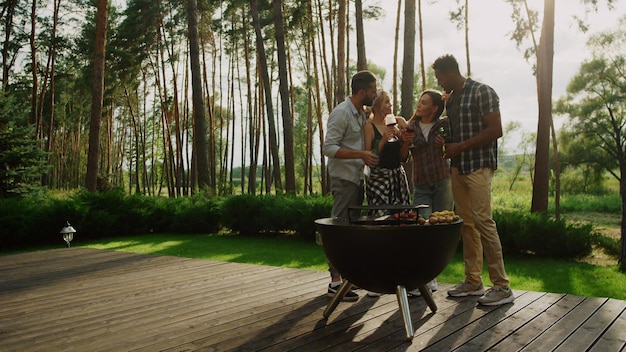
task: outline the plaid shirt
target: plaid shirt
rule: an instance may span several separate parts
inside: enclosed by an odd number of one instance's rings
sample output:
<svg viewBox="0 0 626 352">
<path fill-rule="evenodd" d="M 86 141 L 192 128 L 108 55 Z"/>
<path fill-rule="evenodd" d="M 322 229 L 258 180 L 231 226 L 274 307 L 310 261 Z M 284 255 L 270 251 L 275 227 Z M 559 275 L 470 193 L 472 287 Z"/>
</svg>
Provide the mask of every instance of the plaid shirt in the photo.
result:
<svg viewBox="0 0 626 352">
<path fill-rule="evenodd" d="M 486 127 L 482 116 L 499 111 L 499 99 L 495 91 L 488 85 L 467 78 L 460 92 L 454 92 L 446 104 L 451 130 L 448 136 L 448 141 L 455 143 L 464 141 L 473 137 Z M 459 174 L 464 175 L 469 174 L 481 168 L 491 168 L 495 170 L 497 167 L 497 140 L 488 144 L 466 150 L 456 157 L 451 160 L 451 165 L 458 168 Z"/>
<path fill-rule="evenodd" d="M 413 185 L 431 185 L 446 178 L 450 177 L 450 166 L 447 160 L 443 156 L 442 148 L 435 145 L 435 140 L 439 133 L 439 128 L 443 126 L 445 131 L 449 131 L 449 127 L 446 119 L 438 119 L 429 132 L 427 140 L 424 136 L 419 126 L 419 122 L 416 120 L 409 122 L 416 130 L 413 140 L 414 148 L 410 148 L 413 160 Z"/>
</svg>

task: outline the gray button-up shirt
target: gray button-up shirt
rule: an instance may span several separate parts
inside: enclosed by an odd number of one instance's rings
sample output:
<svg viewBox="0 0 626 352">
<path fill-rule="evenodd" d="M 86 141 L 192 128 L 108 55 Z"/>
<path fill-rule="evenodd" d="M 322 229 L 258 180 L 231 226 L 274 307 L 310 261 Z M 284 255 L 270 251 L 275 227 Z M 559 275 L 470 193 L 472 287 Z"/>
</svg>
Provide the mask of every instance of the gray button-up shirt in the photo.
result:
<svg viewBox="0 0 626 352">
<path fill-rule="evenodd" d="M 356 109 L 349 97 L 345 101 L 337 105 L 329 115 L 323 149 L 323 154 L 329 158 L 328 165 L 328 171 L 331 178 L 338 178 L 347 180 L 356 184 L 359 184 L 363 178 L 364 161 L 361 159 L 339 159 L 335 158 L 337 151 L 341 148 L 356 150 L 364 150 L 364 145 L 363 126 L 366 120 L 365 113 Z"/>
</svg>

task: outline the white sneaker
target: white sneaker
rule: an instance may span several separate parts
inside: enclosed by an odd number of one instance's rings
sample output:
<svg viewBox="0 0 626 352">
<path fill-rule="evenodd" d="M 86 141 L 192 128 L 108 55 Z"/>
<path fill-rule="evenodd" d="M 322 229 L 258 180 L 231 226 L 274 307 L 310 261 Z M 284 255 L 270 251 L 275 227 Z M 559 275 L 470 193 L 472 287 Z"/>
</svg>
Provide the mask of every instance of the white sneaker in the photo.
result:
<svg viewBox="0 0 626 352">
<path fill-rule="evenodd" d="M 433 279 L 433 280 L 427 283 L 426 287 L 430 289 L 432 293 L 438 290 L 438 284 L 436 279 Z"/>
<path fill-rule="evenodd" d="M 454 287 L 448 291 L 448 295 L 454 297 L 478 296 L 482 296 L 485 292 L 482 282 L 475 284 L 470 283 L 466 281 L 462 281 Z"/>
<path fill-rule="evenodd" d="M 506 304 L 514 301 L 515 298 L 510 288 L 492 287 L 480 298 L 478 300 L 479 305 L 485 305 L 490 306 Z"/>
<path fill-rule="evenodd" d="M 372 297 L 378 297 L 382 295 L 381 293 L 370 291 L 368 291 L 367 294 L 367 296 Z"/>
<path fill-rule="evenodd" d="M 416 289 L 412 290 L 407 292 L 407 293 L 409 297 L 420 297 L 421 295 L 421 293 L 419 289 Z"/>
<path fill-rule="evenodd" d="M 437 291 L 438 287 L 438 285 L 436 279 L 434 279 L 428 283 L 427 282 L 426 287 L 431 293 Z M 420 297 L 421 293 L 419 289 L 415 289 L 407 292 L 410 297 Z"/>
</svg>

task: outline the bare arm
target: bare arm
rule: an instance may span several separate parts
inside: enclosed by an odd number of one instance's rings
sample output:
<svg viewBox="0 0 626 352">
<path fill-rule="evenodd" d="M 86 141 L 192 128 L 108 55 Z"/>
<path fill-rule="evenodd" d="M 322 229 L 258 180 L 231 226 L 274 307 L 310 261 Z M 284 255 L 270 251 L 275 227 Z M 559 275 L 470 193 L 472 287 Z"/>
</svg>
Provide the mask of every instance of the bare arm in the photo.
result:
<svg viewBox="0 0 626 352">
<path fill-rule="evenodd" d="M 373 123 L 372 123 L 368 121 L 365 125 L 363 129 L 364 137 L 364 149 L 367 151 L 372 151 L 373 147 L 373 141 L 375 137 L 374 127 Z"/>
<path fill-rule="evenodd" d="M 409 124 L 405 118 L 399 116 L 396 118 L 400 132 L 401 130 L 400 138 L 402 145 L 400 152 L 400 160 L 408 161 L 409 157 L 409 146 L 410 146 L 414 136 L 414 132 L 408 132 L 407 129 L 409 126 Z"/>
</svg>

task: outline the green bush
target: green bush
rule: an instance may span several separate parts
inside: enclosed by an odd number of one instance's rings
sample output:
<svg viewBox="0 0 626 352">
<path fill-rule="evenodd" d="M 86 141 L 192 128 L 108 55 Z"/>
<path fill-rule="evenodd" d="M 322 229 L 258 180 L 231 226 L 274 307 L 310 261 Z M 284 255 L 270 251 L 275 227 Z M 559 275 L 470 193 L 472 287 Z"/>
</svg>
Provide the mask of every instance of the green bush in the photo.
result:
<svg viewBox="0 0 626 352">
<path fill-rule="evenodd" d="M 0 249 L 26 247 L 57 244 L 62 242 L 62 238 L 59 232 L 65 225 L 66 221 L 70 221 L 73 226 L 83 218 L 82 210 L 73 201 L 55 199 L 48 197 L 40 196 L 22 199 L 0 199 L 0 227 L 2 231 L 0 237 Z"/>
<path fill-rule="evenodd" d="M 127 196 L 120 188 L 101 193 L 82 191 L 68 198 L 58 199 L 50 196 L 22 199 L 0 199 L 0 228 L 4 228 L 0 236 L 0 250 L 47 245 L 62 244 L 60 230 L 68 220 L 77 232 L 75 240 L 87 241 L 93 239 L 142 234 L 153 232 L 186 233 L 212 233 L 219 230 L 219 199 L 207 198 L 200 195 L 180 198 L 157 198 L 138 195 Z"/>
<path fill-rule="evenodd" d="M 494 214 L 503 248 L 505 251 L 560 258 L 576 258 L 585 256 L 591 253 L 593 241 L 596 235 L 591 224 L 569 223 L 562 219 L 558 220 L 546 214 L 534 214 L 516 211 L 495 211 Z"/>
<path fill-rule="evenodd" d="M 76 240 L 86 241 L 93 239 L 152 233 L 213 233 L 223 230 L 244 235 L 275 234 L 297 236 L 307 240 L 314 240 L 315 229 L 314 220 L 330 216 L 332 205 L 332 196 L 252 195 L 240 195 L 221 198 L 198 194 L 190 197 L 168 198 L 137 195 L 128 196 L 118 189 L 102 193 L 79 192 L 73 196 L 61 199 L 49 196 L 24 199 L 0 199 L 0 249 L 63 244 L 59 231 L 68 220 L 77 231 Z M 558 220 L 544 214 L 531 214 L 526 211 L 516 211 L 505 208 L 494 213 L 504 251 L 560 258 L 574 258 L 588 255 L 592 249 L 592 244 L 601 244 L 605 247 L 615 247 L 615 243 L 601 243 L 591 224 L 582 224 Z"/>
<path fill-rule="evenodd" d="M 149 213 L 153 201 L 144 196 L 138 195 L 127 196 L 122 189 L 117 188 L 103 193 L 82 191 L 72 198 L 79 204 L 87 210 L 80 224 L 76 224 L 76 228 L 85 238 L 104 238 L 125 235 L 133 235 L 148 232 L 148 227 L 146 213 Z"/>
<path fill-rule="evenodd" d="M 332 198 L 316 196 L 268 195 L 257 196 L 249 195 L 238 195 L 230 197 L 223 202 L 221 209 L 222 225 L 236 233 L 244 235 L 255 235 L 259 233 L 285 233 L 296 234 L 305 238 L 314 239 L 315 229 L 314 220 L 329 216 L 332 205 Z"/>
<path fill-rule="evenodd" d="M 32 202 L 26 199 L 20 200 L 15 197 L 10 199 L 2 199 L 0 202 L 0 228 L 2 228 L 2 236 L 0 236 L 0 248 L 14 247 L 17 244 L 31 245 L 36 243 L 31 237 L 31 224 L 39 216 L 38 212 L 39 208 L 33 206 Z"/>
<path fill-rule="evenodd" d="M 78 228 L 83 223 L 87 209 L 79 203 L 69 199 L 59 199 L 48 197 L 42 197 L 37 199 L 37 203 L 32 203 L 32 199 L 29 200 L 30 205 L 28 211 L 36 214 L 36 220 L 31 222 L 29 227 L 30 237 L 35 244 L 44 244 L 46 245 L 62 243 L 62 236 L 58 233 L 65 225 L 68 221 L 73 227 Z"/>
<path fill-rule="evenodd" d="M 161 225 L 163 229 L 159 232 L 186 233 L 190 234 L 197 233 L 214 233 L 220 231 L 220 200 L 216 198 L 210 198 L 197 194 L 193 196 L 169 199 L 165 202 L 168 216 L 166 221 L 161 220 Z"/>
<path fill-rule="evenodd" d="M 171 198 L 157 198 L 140 195 L 126 196 L 122 190 L 114 190 L 102 193 L 81 192 L 76 200 L 80 203 L 84 204 L 89 211 L 87 215 L 88 219 L 83 230 L 87 236 L 108 237 L 156 232 L 185 233 L 211 233 L 219 230 L 219 200 L 215 198 L 208 198 L 200 194 L 189 197 Z"/>
<path fill-rule="evenodd" d="M 223 201 L 220 214 L 221 225 L 228 228 L 234 232 L 246 235 L 259 233 L 264 227 L 263 225 L 264 219 L 262 215 L 263 209 L 266 204 L 262 198 L 264 196 L 256 196 L 247 194 L 229 197 Z"/>
</svg>

